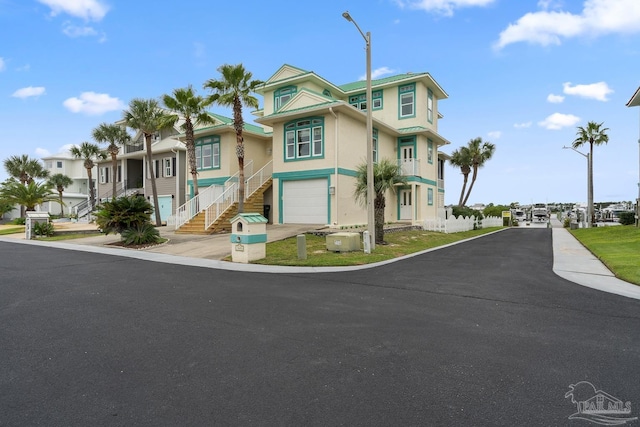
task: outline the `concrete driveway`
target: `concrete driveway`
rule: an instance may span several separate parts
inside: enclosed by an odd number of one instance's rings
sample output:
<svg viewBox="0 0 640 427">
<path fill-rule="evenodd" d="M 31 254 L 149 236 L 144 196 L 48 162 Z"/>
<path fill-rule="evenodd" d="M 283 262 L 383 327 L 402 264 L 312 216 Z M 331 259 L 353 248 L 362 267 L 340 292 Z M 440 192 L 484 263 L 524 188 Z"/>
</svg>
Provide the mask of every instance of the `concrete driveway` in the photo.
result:
<svg viewBox="0 0 640 427">
<path fill-rule="evenodd" d="M 640 302 L 576 285 L 552 274 L 551 229 L 513 229 L 373 269 L 311 274 L 262 274 L 165 264 L 115 256 L 0 242 L 0 425 L 138 425 L 161 426 L 190 425 L 347 425 L 351 426 L 426 425 L 581 425 L 568 419 L 578 408 L 565 394 L 582 380 L 632 406 L 631 418 L 638 415 L 640 384 L 632 378 L 640 363 Z"/>
</svg>

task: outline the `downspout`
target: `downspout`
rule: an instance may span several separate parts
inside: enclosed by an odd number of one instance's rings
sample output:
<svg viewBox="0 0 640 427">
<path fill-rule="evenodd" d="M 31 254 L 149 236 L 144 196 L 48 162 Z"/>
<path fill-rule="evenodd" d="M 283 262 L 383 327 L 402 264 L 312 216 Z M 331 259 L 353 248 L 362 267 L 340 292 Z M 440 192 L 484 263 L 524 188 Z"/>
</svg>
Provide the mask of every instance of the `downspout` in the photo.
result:
<svg viewBox="0 0 640 427">
<path fill-rule="evenodd" d="M 339 207 L 338 203 L 339 197 L 338 184 L 339 180 L 338 169 L 338 126 L 339 120 L 332 107 L 329 107 L 329 112 L 333 115 L 335 119 L 334 134 L 334 149 L 335 153 L 334 168 L 335 181 L 334 186 L 334 198 L 335 210 L 336 214 L 332 225 L 338 225 L 338 217 Z"/>
</svg>

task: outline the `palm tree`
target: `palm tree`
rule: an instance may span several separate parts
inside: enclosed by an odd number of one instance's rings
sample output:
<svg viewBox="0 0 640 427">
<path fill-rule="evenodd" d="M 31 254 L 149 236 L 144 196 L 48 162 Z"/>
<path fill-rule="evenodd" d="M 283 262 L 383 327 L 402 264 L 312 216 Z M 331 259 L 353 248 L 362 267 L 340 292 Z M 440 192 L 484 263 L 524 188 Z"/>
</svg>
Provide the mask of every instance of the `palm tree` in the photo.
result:
<svg viewBox="0 0 640 427">
<path fill-rule="evenodd" d="M 30 158 L 28 155 L 23 155 L 19 156 L 15 155 L 4 160 L 4 165 L 5 169 L 10 176 L 16 178 L 21 184 L 25 185 L 35 180 L 33 179 L 43 179 L 48 177 L 49 171 L 45 169 L 39 160 Z M 25 210 L 24 206 L 21 206 L 21 217 L 25 217 Z"/>
<path fill-rule="evenodd" d="M 385 195 L 388 190 L 395 192 L 396 186 L 402 185 L 406 185 L 407 181 L 406 177 L 402 173 L 401 166 L 387 159 L 382 159 L 374 164 L 373 176 L 374 178 L 374 189 L 375 193 L 374 198 L 375 236 L 375 242 L 378 244 L 384 244 L 384 212 L 386 204 Z M 367 164 L 363 163 L 356 168 L 356 187 L 354 192 L 356 199 L 364 205 L 367 200 Z"/>
<path fill-rule="evenodd" d="M 63 174 L 59 173 L 51 176 L 48 181 L 51 186 L 55 188 L 59 195 L 59 201 L 61 209 L 61 216 L 64 216 L 63 192 L 65 188 L 73 184 L 73 180 L 69 177 Z"/>
<path fill-rule="evenodd" d="M 467 147 L 461 147 L 453 152 L 449 161 L 452 165 L 460 168 L 463 176 L 463 184 L 459 200 L 458 206 L 462 208 L 466 188 L 468 180 L 468 176 L 471 171 L 471 156 L 469 151 Z"/>
<path fill-rule="evenodd" d="M 184 118 L 185 122 L 181 125 L 181 129 L 185 132 L 185 137 L 187 154 L 190 172 L 192 177 L 194 192 L 194 196 L 199 194 L 197 178 L 198 173 L 196 164 L 195 149 L 194 127 L 203 124 L 212 124 L 216 121 L 206 112 L 209 102 L 201 96 L 195 94 L 191 86 L 185 88 L 174 89 L 173 96 L 166 94 L 161 98 L 166 108 L 180 114 Z"/>
<path fill-rule="evenodd" d="M 467 202 L 472 190 L 478 174 L 478 169 L 483 166 L 487 161 L 491 159 L 496 149 L 495 145 L 489 142 L 483 142 L 482 138 L 478 137 L 469 141 L 467 148 L 471 157 L 471 165 L 473 173 L 471 183 L 464 200 L 462 206 L 466 205 Z"/>
<path fill-rule="evenodd" d="M 128 110 L 123 112 L 123 116 L 126 126 L 140 132 L 144 135 L 148 170 L 151 181 L 152 192 L 154 201 L 156 226 L 161 226 L 161 219 L 159 210 L 157 208 L 159 205 L 152 154 L 152 136 L 157 132 L 161 131 L 174 125 L 178 116 L 168 114 L 160 108 L 158 102 L 153 99 L 145 99 L 135 98 L 130 101 Z"/>
<path fill-rule="evenodd" d="M 70 152 L 73 157 L 77 159 L 83 159 L 84 161 L 83 165 L 87 172 L 89 183 L 90 203 L 92 210 L 95 206 L 95 191 L 92 176 L 92 170 L 95 166 L 95 161 L 106 159 L 106 153 L 101 150 L 98 145 L 87 142 L 83 142 L 78 146 L 73 146 L 70 148 Z"/>
<path fill-rule="evenodd" d="M 19 204 L 25 207 L 27 211 L 34 211 L 36 206 L 49 201 L 57 201 L 51 185 L 47 182 L 40 183 L 33 181 L 23 185 L 19 181 L 10 179 L 4 182 L 0 190 L 0 198 L 12 204 Z"/>
<path fill-rule="evenodd" d="M 588 207 L 590 215 L 589 222 L 589 227 L 593 226 L 594 217 L 593 194 L 593 145 L 600 145 L 608 143 L 609 138 L 607 134 L 608 128 L 602 128 L 603 122 L 598 124 L 598 123 L 591 121 L 587 123 L 586 128 L 578 127 L 576 137 L 571 146 L 576 149 L 588 143 L 589 144 L 588 171 L 589 180 L 588 185 Z"/>
<path fill-rule="evenodd" d="M 92 133 L 93 139 L 99 143 L 108 143 L 106 150 L 112 158 L 112 198 L 116 198 L 117 156 L 121 146 L 123 146 L 131 141 L 131 138 L 126 129 L 118 125 L 114 124 L 101 123 L 98 127 L 94 129 Z"/>
<path fill-rule="evenodd" d="M 244 195 L 245 191 L 244 174 L 244 156 L 243 129 L 244 123 L 242 113 L 242 105 L 258 109 L 259 105 L 258 99 L 251 95 L 263 82 L 259 80 L 252 80 L 252 73 L 245 70 L 244 66 L 241 64 L 234 65 L 224 64 L 217 69 L 222 76 L 221 80 L 210 79 L 204 83 L 204 88 L 212 90 L 213 94 L 207 98 L 207 102 L 229 107 L 233 107 L 233 119 L 237 145 L 236 148 L 236 154 L 238 159 L 239 177 L 239 197 L 238 212 L 242 213 L 244 209 Z"/>
</svg>

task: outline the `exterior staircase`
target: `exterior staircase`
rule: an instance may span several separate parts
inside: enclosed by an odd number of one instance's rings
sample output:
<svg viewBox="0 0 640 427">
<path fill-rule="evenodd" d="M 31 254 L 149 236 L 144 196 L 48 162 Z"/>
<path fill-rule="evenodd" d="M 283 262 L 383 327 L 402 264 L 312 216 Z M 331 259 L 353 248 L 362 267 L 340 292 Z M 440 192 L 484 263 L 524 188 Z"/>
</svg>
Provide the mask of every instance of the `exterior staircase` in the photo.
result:
<svg viewBox="0 0 640 427">
<path fill-rule="evenodd" d="M 264 209 L 264 192 L 272 185 L 272 178 L 269 178 L 266 182 L 259 187 L 249 198 L 244 201 L 244 212 L 254 212 L 262 214 Z M 231 232 L 231 224 L 230 220 L 238 214 L 238 203 L 234 202 L 206 231 L 206 234 L 210 234 L 224 232 Z M 202 226 L 204 226 L 204 214 L 202 213 L 203 218 L 202 222 Z"/>
</svg>

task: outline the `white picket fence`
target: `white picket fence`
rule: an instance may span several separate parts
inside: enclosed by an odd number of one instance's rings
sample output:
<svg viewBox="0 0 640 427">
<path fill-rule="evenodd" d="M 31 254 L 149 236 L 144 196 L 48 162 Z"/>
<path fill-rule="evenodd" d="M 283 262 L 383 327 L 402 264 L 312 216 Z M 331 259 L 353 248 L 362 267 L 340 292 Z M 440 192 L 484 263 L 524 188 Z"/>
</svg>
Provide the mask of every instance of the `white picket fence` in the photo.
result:
<svg viewBox="0 0 640 427">
<path fill-rule="evenodd" d="M 423 224 L 423 229 L 429 231 L 434 231 L 446 233 L 452 233 L 473 230 L 475 225 L 478 228 L 483 228 L 499 226 L 503 226 L 502 218 L 498 217 L 488 217 L 482 220 L 477 221 L 475 216 L 467 217 L 457 217 L 453 216 L 447 219 L 440 218 L 428 220 L 425 220 Z"/>
</svg>

